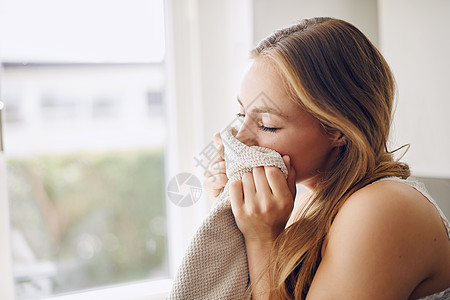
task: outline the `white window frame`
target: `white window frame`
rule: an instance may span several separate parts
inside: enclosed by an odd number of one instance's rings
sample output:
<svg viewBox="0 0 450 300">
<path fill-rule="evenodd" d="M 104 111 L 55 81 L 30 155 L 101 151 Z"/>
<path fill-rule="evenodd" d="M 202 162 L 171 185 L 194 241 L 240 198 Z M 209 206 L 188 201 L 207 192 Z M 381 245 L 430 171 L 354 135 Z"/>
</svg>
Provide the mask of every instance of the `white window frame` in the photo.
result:
<svg viewBox="0 0 450 300">
<path fill-rule="evenodd" d="M 65 295 L 56 296 L 45 299 L 48 300 L 88 300 L 97 299 L 120 300 L 162 300 L 166 298 L 172 284 L 172 280 L 168 279 L 160 280 L 137 282 L 128 283 L 123 285 L 104 288 L 73 293 Z"/>
<path fill-rule="evenodd" d="M 3 149 L 3 135 L 0 135 L 0 245 L 0 265 L 2 266 L 0 269 L 0 299 L 8 300 L 13 299 L 14 292 L 13 289 L 12 266 L 11 268 L 12 260 L 10 242 L 9 208 L 7 195 L 6 172 L 6 161 Z M 0 101 L 0 134 L 2 133 L 2 123 L 3 103 Z"/>
</svg>

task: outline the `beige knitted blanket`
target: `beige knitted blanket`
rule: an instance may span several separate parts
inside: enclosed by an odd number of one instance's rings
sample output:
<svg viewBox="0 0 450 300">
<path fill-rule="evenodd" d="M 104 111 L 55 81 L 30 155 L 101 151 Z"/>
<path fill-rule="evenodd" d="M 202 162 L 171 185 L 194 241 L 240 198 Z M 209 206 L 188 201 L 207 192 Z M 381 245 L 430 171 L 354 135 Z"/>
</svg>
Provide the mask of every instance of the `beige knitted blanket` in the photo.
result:
<svg viewBox="0 0 450 300">
<path fill-rule="evenodd" d="M 251 172 L 253 167 L 262 166 L 278 166 L 287 178 L 287 169 L 280 154 L 273 150 L 256 146 L 247 146 L 235 138 L 231 132 L 231 128 L 227 128 L 220 134 L 224 145 L 226 168 L 227 176 L 229 180 L 222 193 L 218 196 L 216 205 L 204 221 L 194 236 L 187 250 L 174 280 L 173 287 L 167 299 L 193 299 L 198 300 L 227 299 L 234 300 L 241 299 L 245 296 L 249 281 L 248 267 L 245 244 L 242 234 L 236 224 L 231 208 L 229 197 L 229 182 L 240 179 L 244 173 Z"/>
</svg>

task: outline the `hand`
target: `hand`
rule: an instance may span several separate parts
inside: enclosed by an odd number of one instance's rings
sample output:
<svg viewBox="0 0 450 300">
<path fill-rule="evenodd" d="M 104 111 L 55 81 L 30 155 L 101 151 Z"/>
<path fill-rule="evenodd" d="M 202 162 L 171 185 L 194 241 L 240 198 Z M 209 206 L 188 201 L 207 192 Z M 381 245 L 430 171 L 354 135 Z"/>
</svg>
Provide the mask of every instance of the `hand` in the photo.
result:
<svg viewBox="0 0 450 300">
<path fill-rule="evenodd" d="M 221 192 L 225 186 L 228 181 L 228 177 L 226 175 L 226 170 L 224 158 L 224 147 L 219 133 L 217 132 L 214 136 L 214 144 L 218 149 L 218 154 L 214 160 L 210 162 L 207 169 L 204 174 L 204 178 L 203 187 L 207 194 L 212 198 L 216 198 Z"/>
<path fill-rule="evenodd" d="M 230 196 L 232 209 L 237 225 L 244 236 L 246 242 L 272 243 L 284 229 L 287 222 L 293 209 L 296 191 L 295 182 L 295 170 L 291 165 L 289 156 L 284 156 L 283 159 L 288 169 L 288 178 L 286 180 L 282 172 L 276 167 L 257 167 L 253 169 L 252 173 L 245 173 L 241 180 L 234 181 L 230 183 Z"/>
</svg>

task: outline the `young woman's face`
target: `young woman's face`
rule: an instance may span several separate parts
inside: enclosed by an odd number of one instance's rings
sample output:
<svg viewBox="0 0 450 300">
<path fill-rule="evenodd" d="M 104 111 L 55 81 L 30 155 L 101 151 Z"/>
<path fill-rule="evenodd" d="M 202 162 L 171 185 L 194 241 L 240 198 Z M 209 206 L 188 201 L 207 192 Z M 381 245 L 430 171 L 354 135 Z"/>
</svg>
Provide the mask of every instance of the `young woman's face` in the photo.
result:
<svg viewBox="0 0 450 300">
<path fill-rule="evenodd" d="M 280 76 L 273 67 L 262 59 L 256 59 L 245 75 L 238 96 L 241 107 L 240 116 L 243 120 L 243 124 L 236 136 L 240 141 L 250 146 L 256 145 L 273 149 L 283 155 L 289 155 L 292 165 L 296 172 L 296 182 L 313 188 L 319 174 L 328 170 L 336 159 L 338 151 L 334 137 L 325 131 L 318 121 L 289 98 Z"/>
</svg>

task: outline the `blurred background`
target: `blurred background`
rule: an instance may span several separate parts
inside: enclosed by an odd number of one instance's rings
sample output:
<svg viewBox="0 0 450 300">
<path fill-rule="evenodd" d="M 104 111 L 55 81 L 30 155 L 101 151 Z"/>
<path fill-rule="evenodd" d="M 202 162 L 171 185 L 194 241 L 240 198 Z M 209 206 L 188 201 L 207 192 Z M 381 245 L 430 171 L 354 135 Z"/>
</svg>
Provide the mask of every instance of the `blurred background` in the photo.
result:
<svg viewBox="0 0 450 300">
<path fill-rule="evenodd" d="M 204 154 L 214 134 L 233 121 L 238 109 L 236 98 L 241 77 L 248 64 L 248 52 L 258 41 L 277 29 L 307 17 L 330 16 L 347 20 L 362 30 L 381 51 L 393 70 L 398 86 L 397 107 L 389 146 L 391 150 L 408 143 L 412 146 L 402 159 L 410 164 L 413 175 L 424 181 L 446 214 L 450 217 L 450 117 L 450 98 L 447 88 L 450 77 L 450 21 L 447 17 L 450 2 L 445 0 L 296 0 L 113 0 L 0 0 L 0 99 L 3 103 L 3 139 L 6 159 L 7 197 L 0 197 L 10 207 L 0 212 L 0 218 L 11 220 L 0 240 L 10 251 L 12 267 L 0 270 L 0 278 L 12 277 L 15 299 L 40 299 L 63 294 L 77 295 L 82 291 L 119 286 L 131 289 L 131 283 L 142 282 L 146 288 L 141 299 L 163 299 L 192 234 L 212 205 L 205 195 L 191 207 L 180 207 L 167 200 L 167 182 L 181 172 L 192 173 L 201 180 L 204 170 L 197 158 Z M 114 299 L 131 299 L 129 290 L 121 297 L 117 292 Z"/>
</svg>

